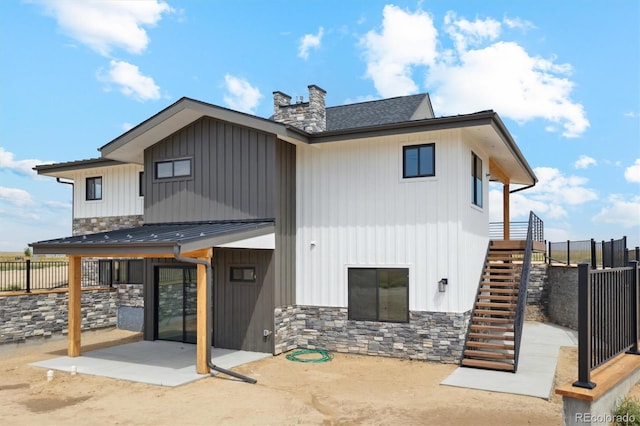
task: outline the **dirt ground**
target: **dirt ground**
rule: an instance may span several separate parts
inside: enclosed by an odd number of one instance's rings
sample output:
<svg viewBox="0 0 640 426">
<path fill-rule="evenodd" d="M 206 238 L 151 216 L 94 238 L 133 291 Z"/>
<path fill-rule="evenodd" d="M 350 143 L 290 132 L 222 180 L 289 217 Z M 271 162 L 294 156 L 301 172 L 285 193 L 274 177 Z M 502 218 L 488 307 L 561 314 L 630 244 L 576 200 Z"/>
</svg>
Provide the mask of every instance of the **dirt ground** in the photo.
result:
<svg viewBox="0 0 640 426">
<path fill-rule="evenodd" d="M 377 424 L 384 425 L 440 424 L 507 425 L 558 425 L 562 423 L 560 398 L 552 395 L 551 400 L 438 385 L 457 367 L 453 365 L 373 357 L 336 354 L 332 362 L 311 364 L 288 361 L 283 355 L 242 366 L 234 370 L 257 378 L 258 384 L 252 385 L 227 378 L 212 377 L 174 388 L 168 388 L 97 377 L 56 372 L 53 381 L 47 383 L 46 370 L 27 365 L 36 361 L 66 354 L 66 341 L 62 338 L 54 338 L 40 343 L 0 348 L 0 424 L 15 425 L 89 424 L 94 425 L 151 425 L 274 424 L 283 425 L 312 424 L 335 425 Z M 139 339 L 138 335 L 120 330 L 106 330 L 83 334 L 83 351 Z M 555 381 L 565 383 L 576 375 L 576 348 L 562 348 Z M 640 396 L 640 385 L 635 385 L 631 395 Z"/>
</svg>

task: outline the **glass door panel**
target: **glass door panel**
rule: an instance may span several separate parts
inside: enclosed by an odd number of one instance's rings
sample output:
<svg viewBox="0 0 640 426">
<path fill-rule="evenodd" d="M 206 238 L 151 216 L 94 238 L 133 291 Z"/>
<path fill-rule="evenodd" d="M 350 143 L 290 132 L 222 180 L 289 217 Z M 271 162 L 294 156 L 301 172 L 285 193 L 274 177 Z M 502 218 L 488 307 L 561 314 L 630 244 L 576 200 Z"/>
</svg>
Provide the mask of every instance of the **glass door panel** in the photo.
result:
<svg viewBox="0 0 640 426">
<path fill-rule="evenodd" d="M 184 275 L 183 268 L 159 267 L 157 274 L 157 293 L 158 297 L 157 318 L 157 339 L 164 340 L 177 341 L 182 342 L 184 337 Z"/>
</svg>

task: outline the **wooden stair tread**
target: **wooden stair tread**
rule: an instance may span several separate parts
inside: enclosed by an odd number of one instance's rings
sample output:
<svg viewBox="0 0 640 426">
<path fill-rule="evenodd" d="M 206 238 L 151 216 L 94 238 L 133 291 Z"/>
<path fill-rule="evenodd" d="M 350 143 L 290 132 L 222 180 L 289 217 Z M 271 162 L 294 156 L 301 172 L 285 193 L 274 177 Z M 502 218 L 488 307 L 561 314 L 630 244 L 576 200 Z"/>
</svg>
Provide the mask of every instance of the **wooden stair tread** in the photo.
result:
<svg viewBox="0 0 640 426">
<path fill-rule="evenodd" d="M 516 338 L 512 335 L 507 335 L 487 333 L 469 333 L 468 337 L 471 339 L 495 340 L 512 341 L 516 340 L 514 339 Z"/>
<path fill-rule="evenodd" d="M 470 327 L 471 330 L 487 331 L 500 332 L 514 332 L 514 327 L 502 326 L 481 325 L 477 324 L 471 324 Z"/>
<path fill-rule="evenodd" d="M 519 288 L 519 282 L 498 282 L 484 281 L 481 283 L 485 288 L 488 287 L 500 287 L 515 288 Z"/>
<path fill-rule="evenodd" d="M 482 360 L 463 358 L 460 365 L 471 367 L 491 369 L 495 370 L 514 371 L 514 365 L 510 363 L 504 362 L 492 361 Z"/>
<path fill-rule="evenodd" d="M 476 302 L 476 307 L 491 308 L 497 308 L 503 310 L 511 310 L 516 308 L 518 304 L 514 303 L 498 302 Z"/>
<path fill-rule="evenodd" d="M 482 323 L 509 324 L 513 324 L 513 320 L 508 318 L 483 317 L 473 317 L 472 321 L 475 323 Z M 476 313 L 478 313 L 477 310 Z"/>
<path fill-rule="evenodd" d="M 519 289 L 517 288 L 494 288 L 489 285 L 489 286 L 480 288 L 480 293 L 491 292 L 491 293 L 500 294 L 511 294 L 515 296 L 519 293 Z"/>
<path fill-rule="evenodd" d="M 495 349 L 514 350 L 514 344 L 504 343 L 481 342 L 479 341 L 468 341 L 467 346 L 475 347 L 478 348 Z"/>
<path fill-rule="evenodd" d="M 496 359 L 514 359 L 514 353 L 496 352 L 477 350 L 471 350 L 467 349 L 463 351 L 465 357 L 485 358 Z"/>
<path fill-rule="evenodd" d="M 492 310 L 479 309 L 475 309 L 475 314 L 480 315 L 488 315 L 507 316 L 514 317 L 515 315 L 515 311 Z"/>
<path fill-rule="evenodd" d="M 486 294 L 481 294 L 477 296 L 477 300 L 485 300 L 506 301 L 517 301 L 518 297 L 516 296 L 510 295 L 504 296 L 506 295 Z"/>
</svg>

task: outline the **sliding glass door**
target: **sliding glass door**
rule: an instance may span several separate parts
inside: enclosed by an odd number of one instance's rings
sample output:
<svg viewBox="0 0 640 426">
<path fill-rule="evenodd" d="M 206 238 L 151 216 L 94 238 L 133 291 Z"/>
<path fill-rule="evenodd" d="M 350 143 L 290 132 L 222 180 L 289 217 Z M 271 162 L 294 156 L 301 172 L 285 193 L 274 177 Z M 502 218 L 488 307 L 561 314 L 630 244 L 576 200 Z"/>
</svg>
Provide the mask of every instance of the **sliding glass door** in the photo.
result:
<svg viewBox="0 0 640 426">
<path fill-rule="evenodd" d="M 163 266 L 156 269 L 156 289 L 157 301 L 156 308 L 157 316 L 157 339 L 190 343 L 196 343 L 196 315 L 197 311 L 196 294 L 196 266 Z"/>
</svg>

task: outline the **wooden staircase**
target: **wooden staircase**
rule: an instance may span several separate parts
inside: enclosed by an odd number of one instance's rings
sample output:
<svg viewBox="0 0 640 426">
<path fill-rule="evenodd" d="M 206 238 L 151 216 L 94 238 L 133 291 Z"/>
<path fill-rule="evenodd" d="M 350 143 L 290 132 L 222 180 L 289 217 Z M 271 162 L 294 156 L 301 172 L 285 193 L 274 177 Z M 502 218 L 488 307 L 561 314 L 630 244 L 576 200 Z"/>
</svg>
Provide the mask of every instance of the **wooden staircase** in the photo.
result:
<svg viewBox="0 0 640 426">
<path fill-rule="evenodd" d="M 515 319 L 524 251 L 520 241 L 492 241 L 487 256 L 474 307 L 461 363 L 464 366 L 515 372 Z"/>
</svg>

